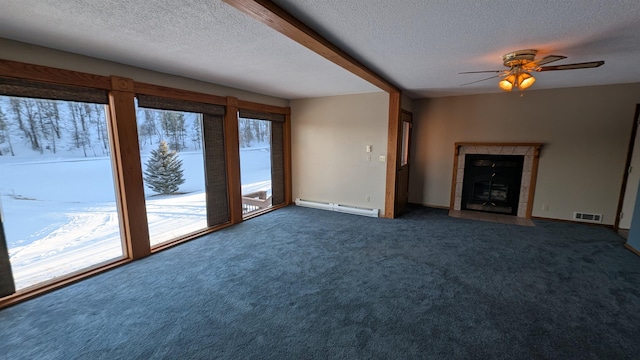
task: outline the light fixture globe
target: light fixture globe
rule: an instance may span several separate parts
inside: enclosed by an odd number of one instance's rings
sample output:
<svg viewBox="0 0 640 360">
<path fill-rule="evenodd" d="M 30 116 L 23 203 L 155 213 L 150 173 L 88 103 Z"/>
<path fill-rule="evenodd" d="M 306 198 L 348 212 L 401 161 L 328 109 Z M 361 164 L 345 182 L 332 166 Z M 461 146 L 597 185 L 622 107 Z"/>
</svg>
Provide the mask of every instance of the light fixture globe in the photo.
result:
<svg viewBox="0 0 640 360">
<path fill-rule="evenodd" d="M 499 82 L 499 86 L 502 90 L 507 91 L 512 91 L 513 87 L 516 82 L 516 75 L 512 73 L 509 73 L 506 77 Z"/>
<path fill-rule="evenodd" d="M 519 74 L 518 79 L 518 85 L 517 85 L 520 90 L 524 90 L 530 87 L 534 83 L 536 79 L 530 74 L 526 72 L 523 72 Z"/>
<path fill-rule="evenodd" d="M 508 73 L 499 83 L 500 88 L 505 91 L 512 91 L 514 87 L 518 88 L 520 90 L 524 90 L 530 87 L 535 82 L 535 78 L 529 73 L 523 70 L 518 67 L 513 67 Z"/>
</svg>

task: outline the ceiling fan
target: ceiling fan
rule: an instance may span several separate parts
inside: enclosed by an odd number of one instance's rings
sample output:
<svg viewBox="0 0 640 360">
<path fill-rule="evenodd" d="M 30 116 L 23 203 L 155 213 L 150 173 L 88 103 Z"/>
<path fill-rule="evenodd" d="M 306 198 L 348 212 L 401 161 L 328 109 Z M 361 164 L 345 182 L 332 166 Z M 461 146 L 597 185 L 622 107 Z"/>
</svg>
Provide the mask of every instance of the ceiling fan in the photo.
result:
<svg viewBox="0 0 640 360">
<path fill-rule="evenodd" d="M 508 67 L 508 70 L 499 70 L 460 72 L 460 74 L 485 73 L 497 73 L 497 75 L 476 81 L 459 85 L 464 86 L 495 78 L 503 77 L 498 84 L 501 89 L 507 91 L 512 91 L 514 87 L 523 90 L 529 87 L 535 82 L 535 78 L 531 74 L 531 72 L 592 68 L 598 67 L 604 64 L 604 61 L 598 61 L 550 66 L 542 66 L 566 58 L 566 56 L 554 55 L 550 55 L 540 59 L 534 60 L 538 50 L 532 49 L 526 49 L 508 53 L 502 56 L 504 66 Z"/>
</svg>

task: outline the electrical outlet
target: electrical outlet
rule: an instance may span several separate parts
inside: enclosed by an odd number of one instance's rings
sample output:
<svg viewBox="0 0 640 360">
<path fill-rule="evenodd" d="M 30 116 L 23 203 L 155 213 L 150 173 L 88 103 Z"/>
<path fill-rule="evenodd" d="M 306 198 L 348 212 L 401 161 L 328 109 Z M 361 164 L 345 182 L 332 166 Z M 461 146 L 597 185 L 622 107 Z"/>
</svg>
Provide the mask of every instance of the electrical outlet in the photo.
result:
<svg viewBox="0 0 640 360">
<path fill-rule="evenodd" d="M 370 202 L 370 197 L 371 196 L 367 195 L 365 197 L 365 202 Z"/>
<path fill-rule="evenodd" d="M 386 156 L 382 155 L 379 156 L 379 161 L 381 162 L 385 162 L 386 160 Z"/>
<path fill-rule="evenodd" d="M 371 161 L 371 155 L 367 155 L 367 161 Z"/>
</svg>

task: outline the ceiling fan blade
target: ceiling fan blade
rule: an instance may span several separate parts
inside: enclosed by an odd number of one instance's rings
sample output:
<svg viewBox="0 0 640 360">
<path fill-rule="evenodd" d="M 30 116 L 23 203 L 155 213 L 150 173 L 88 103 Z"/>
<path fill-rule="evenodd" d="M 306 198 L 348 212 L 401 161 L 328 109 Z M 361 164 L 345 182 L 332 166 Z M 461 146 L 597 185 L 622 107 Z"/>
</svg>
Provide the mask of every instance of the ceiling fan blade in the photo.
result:
<svg viewBox="0 0 640 360">
<path fill-rule="evenodd" d="M 473 84 L 487 80 L 488 80 L 500 77 L 500 74 L 498 74 L 490 77 L 475 81 L 459 85 L 460 86 L 464 86 Z"/>
<path fill-rule="evenodd" d="M 553 66 L 545 66 L 541 67 L 536 71 L 542 71 L 565 70 L 574 69 L 593 68 L 598 67 L 604 64 L 604 61 L 593 61 L 595 62 L 590 62 L 570 64 Z"/>
<path fill-rule="evenodd" d="M 566 56 L 554 55 L 550 55 L 543 58 L 533 62 L 533 65 L 536 67 L 550 63 L 556 61 L 561 60 L 566 58 Z"/>
<path fill-rule="evenodd" d="M 475 71 L 461 72 L 457 74 L 465 74 L 482 73 L 500 73 L 505 71 L 503 70 L 490 70 L 486 71 Z"/>
</svg>

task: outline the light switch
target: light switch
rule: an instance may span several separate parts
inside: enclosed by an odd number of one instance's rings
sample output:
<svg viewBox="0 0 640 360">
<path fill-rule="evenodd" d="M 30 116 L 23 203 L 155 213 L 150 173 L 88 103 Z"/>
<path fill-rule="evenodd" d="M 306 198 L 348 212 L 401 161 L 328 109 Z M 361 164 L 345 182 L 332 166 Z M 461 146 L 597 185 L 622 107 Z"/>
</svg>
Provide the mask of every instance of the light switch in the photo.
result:
<svg viewBox="0 0 640 360">
<path fill-rule="evenodd" d="M 372 152 L 372 147 L 371 145 L 367 145 L 366 148 L 366 152 L 368 153 Z"/>
</svg>

